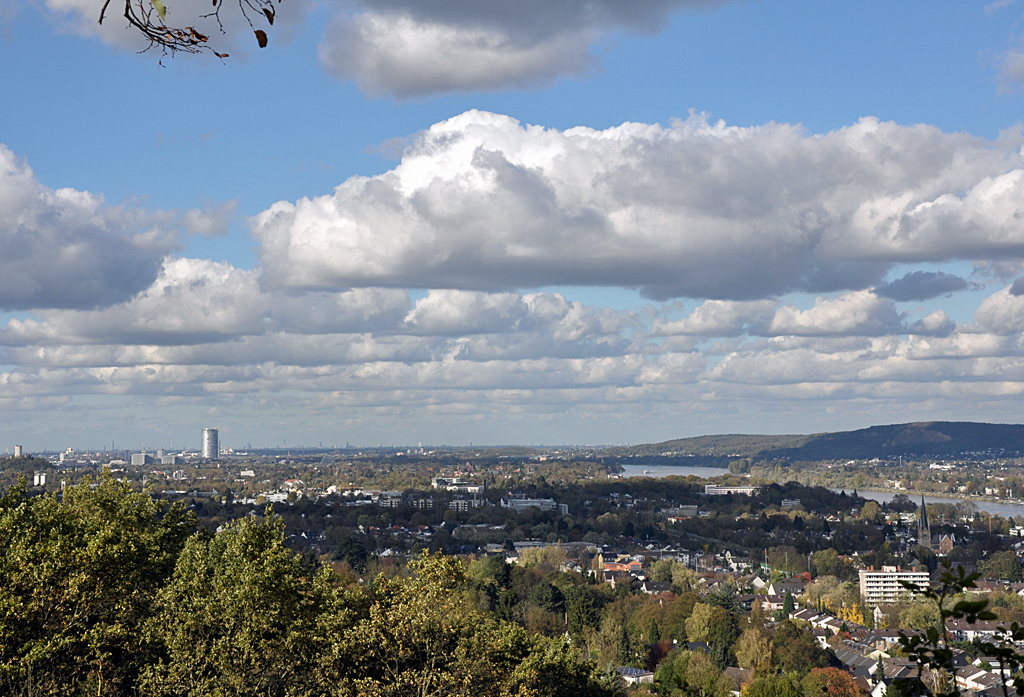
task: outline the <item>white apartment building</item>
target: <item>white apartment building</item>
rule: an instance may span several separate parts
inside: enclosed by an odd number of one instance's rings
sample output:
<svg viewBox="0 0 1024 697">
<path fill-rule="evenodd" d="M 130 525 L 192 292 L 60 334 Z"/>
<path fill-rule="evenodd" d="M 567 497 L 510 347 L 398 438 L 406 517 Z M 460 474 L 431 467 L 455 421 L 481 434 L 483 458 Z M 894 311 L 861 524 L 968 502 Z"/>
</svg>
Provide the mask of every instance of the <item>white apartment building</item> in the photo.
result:
<svg viewBox="0 0 1024 697">
<path fill-rule="evenodd" d="M 866 603 L 873 606 L 884 603 L 889 603 L 913 596 L 910 592 L 901 585 L 900 581 L 913 583 L 922 586 L 929 586 L 931 577 L 927 571 L 905 571 L 897 566 L 883 566 L 881 571 L 876 571 L 871 567 L 859 571 L 859 578 L 860 592 Z"/>
<path fill-rule="evenodd" d="M 758 493 L 761 487 L 755 486 L 725 486 L 709 484 L 705 486 L 705 495 L 718 495 L 741 494 L 752 496 Z"/>
</svg>

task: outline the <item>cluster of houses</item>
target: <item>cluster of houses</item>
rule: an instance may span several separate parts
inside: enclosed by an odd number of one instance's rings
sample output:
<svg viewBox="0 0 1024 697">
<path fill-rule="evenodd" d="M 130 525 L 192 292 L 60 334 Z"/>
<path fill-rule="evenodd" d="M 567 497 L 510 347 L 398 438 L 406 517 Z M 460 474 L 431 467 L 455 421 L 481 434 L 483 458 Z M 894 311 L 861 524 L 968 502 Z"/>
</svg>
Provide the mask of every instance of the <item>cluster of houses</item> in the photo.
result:
<svg viewBox="0 0 1024 697">
<path fill-rule="evenodd" d="M 884 697 L 888 686 L 895 680 L 915 677 L 918 673 L 918 666 L 914 661 L 894 655 L 901 635 L 911 636 L 923 632 L 904 629 L 874 630 L 858 624 L 840 620 L 828 614 L 811 609 L 802 609 L 789 614 L 792 620 L 806 623 L 823 647 L 829 646 L 828 639 L 840 635 L 848 637 L 832 644 L 835 656 L 866 693 L 870 692 L 873 697 Z M 952 652 L 953 664 L 956 668 L 955 681 L 960 691 L 982 697 L 1003 697 L 1016 695 L 1009 685 L 1005 696 L 1002 685 L 1010 676 L 1001 676 L 996 658 L 972 655 L 953 647 Z M 991 640 L 1004 623 L 979 621 L 972 624 L 962 620 L 949 620 L 947 630 L 953 641 Z M 926 674 L 921 677 L 928 683 L 930 678 Z"/>
</svg>

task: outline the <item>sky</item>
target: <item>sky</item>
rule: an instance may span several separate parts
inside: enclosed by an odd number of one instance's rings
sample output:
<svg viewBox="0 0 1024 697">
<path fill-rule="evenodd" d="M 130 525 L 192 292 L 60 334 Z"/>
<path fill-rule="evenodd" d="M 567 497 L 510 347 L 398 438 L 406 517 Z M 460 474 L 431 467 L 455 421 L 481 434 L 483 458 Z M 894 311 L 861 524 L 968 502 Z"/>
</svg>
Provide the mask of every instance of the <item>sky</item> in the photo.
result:
<svg viewBox="0 0 1024 697">
<path fill-rule="evenodd" d="M 168 24 L 196 26 L 225 57 L 149 52 L 114 0 L 102 26 L 95 0 L 0 0 L 0 452 L 26 449 L 198 447 L 200 427 L 219 427 L 224 446 L 640 443 L 713 433 L 808 433 L 929 419 L 1020 423 L 1024 387 L 1024 1 L 839 3 L 642 0 L 471 2 L 464 0 L 281 0 L 273 26 L 229 3 L 221 8 L 222 34 L 200 0 L 165 0 Z M 247 21 L 270 37 L 261 50 Z"/>
</svg>

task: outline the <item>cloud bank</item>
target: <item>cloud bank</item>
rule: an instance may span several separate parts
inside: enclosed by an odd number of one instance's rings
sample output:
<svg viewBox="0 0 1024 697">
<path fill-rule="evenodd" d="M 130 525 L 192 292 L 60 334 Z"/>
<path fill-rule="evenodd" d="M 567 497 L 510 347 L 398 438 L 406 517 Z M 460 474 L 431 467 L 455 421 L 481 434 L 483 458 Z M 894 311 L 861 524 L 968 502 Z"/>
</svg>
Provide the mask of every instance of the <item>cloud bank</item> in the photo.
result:
<svg viewBox="0 0 1024 697">
<path fill-rule="evenodd" d="M 1 244 L 37 251 L 4 263 L 48 289 L 15 301 L 35 309 L 30 315 L 7 318 L 0 332 L 0 405 L 13 418 L 8 428 L 101 424 L 159 431 L 168 412 L 192 421 L 214 413 L 223 425 L 262 443 L 268 420 L 313 434 L 336 422 L 377 434 L 423 428 L 437 441 L 456 430 L 501 442 L 542 441 L 567 431 L 605 443 L 648 428 L 646 439 L 678 435 L 683 419 L 699 431 L 790 429 L 798 422 L 826 429 L 828 409 L 872 423 L 885 408 L 907 417 L 1014 420 L 1024 388 L 1024 298 L 1017 282 L 1024 257 L 1019 137 L 991 142 L 926 126 L 901 126 L 869 119 L 821 136 L 782 123 L 738 129 L 695 116 L 667 127 L 632 123 L 608 130 L 527 128 L 504 115 L 470 112 L 431 127 L 413 140 L 394 169 L 376 177 L 351 177 L 330 195 L 273 204 L 251 221 L 262 263 L 252 269 L 173 255 L 172 226 L 212 235 L 231 206 L 211 212 L 149 213 L 106 205 L 94 194 L 50 191 L 7 151 L 0 187 Z M 573 301 L 571 285 L 640 287 L 650 300 L 625 310 Z M 89 249 L 98 259 L 125 258 L 151 270 L 148 278 L 109 275 L 91 296 Z M 39 250 L 65 248 L 79 254 L 76 274 L 52 278 L 53 261 Z M 947 260 L 970 260 L 980 271 L 969 281 L 942 267 Z M 972 316 L 960 305 L 988 288 Z"/>
<path fill-rule="evenodd" d="M 638 287 L 653 300 L 680 297 L 746 300 L 795 292 L 832 292 L 875 287 L 897 263 L 1024 257 L 1024 175 L 1017 136 L 995 143 L 926 126 L 902 126 L 870 118 L 824 135 L 811 135 L 796 126 L 772 123 L 752 128 L 730 127 L 696 115 L 667 127 L 632 123 L 600 131 L 580 127 L 564 131 L 522 125 L 508 116 L 472 111 L 434 125 L 417 137 L 395 169 L 375 177 L 352 177 L 327 196 L 275 204 L 254 219 L 253 233 L 260 242 L 265 284 L 272 288 L 312 289 L 376 286 L 496 290 L 561 285 Z M 911 276 L 882 289 L 899 299 L 952 289 L 949 275 L 934 279 Z"/>
</svg>

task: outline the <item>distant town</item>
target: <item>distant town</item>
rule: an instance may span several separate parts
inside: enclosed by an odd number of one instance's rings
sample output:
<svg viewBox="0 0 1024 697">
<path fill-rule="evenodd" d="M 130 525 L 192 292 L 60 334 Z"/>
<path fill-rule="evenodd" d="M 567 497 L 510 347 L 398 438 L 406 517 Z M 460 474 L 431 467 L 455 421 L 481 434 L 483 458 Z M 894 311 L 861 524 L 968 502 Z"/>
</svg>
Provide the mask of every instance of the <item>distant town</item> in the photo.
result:
<svg viewBox="0 0 1024 697">
<path fill-rule="evenodd" d="M 425 554 L 462 559 L 482 610 L 538 636 L 565 637 L 596 667 L 611 666 L 620 689 L 639 694 L 689 694 L 699 665 L 706 694 L 758 696 L 749 687 L 763 677 L 807 681 L 810 669 L 842 672 L 852 693 L 882 697 L 889 686 L 919 672 L 901 641 L 941 625 L 956 661 L 955 683 L 959 692 L 998 697 L 1011 676 L 1000 673 L 982 648 L 1002 624 L 1024 621 L 1024 458 L 1004 443 L 963 452 L 807 460 L 772 452 L 697 453 L 646 446 L 597 448 L 463 447 L 222 449 L 218 428 L 197 432 L 195 450 L 26 452 L 20 445 L 0 463 L 3 492 L 22 488 L 24 497 L 58 497 L 70 489 L 109 481 L 193 516 L 196 527 L 215 537 L 245 521 L 273 520 L 282 526 L 282 542 L 296 555 L 360 584 L 394 575 Z M 943 618 L 919 590 L 938 585 L 943 569 L 957 566 L 980 577 L 967 596 L 987 599 L 996 619 Z"/>
</svg>

